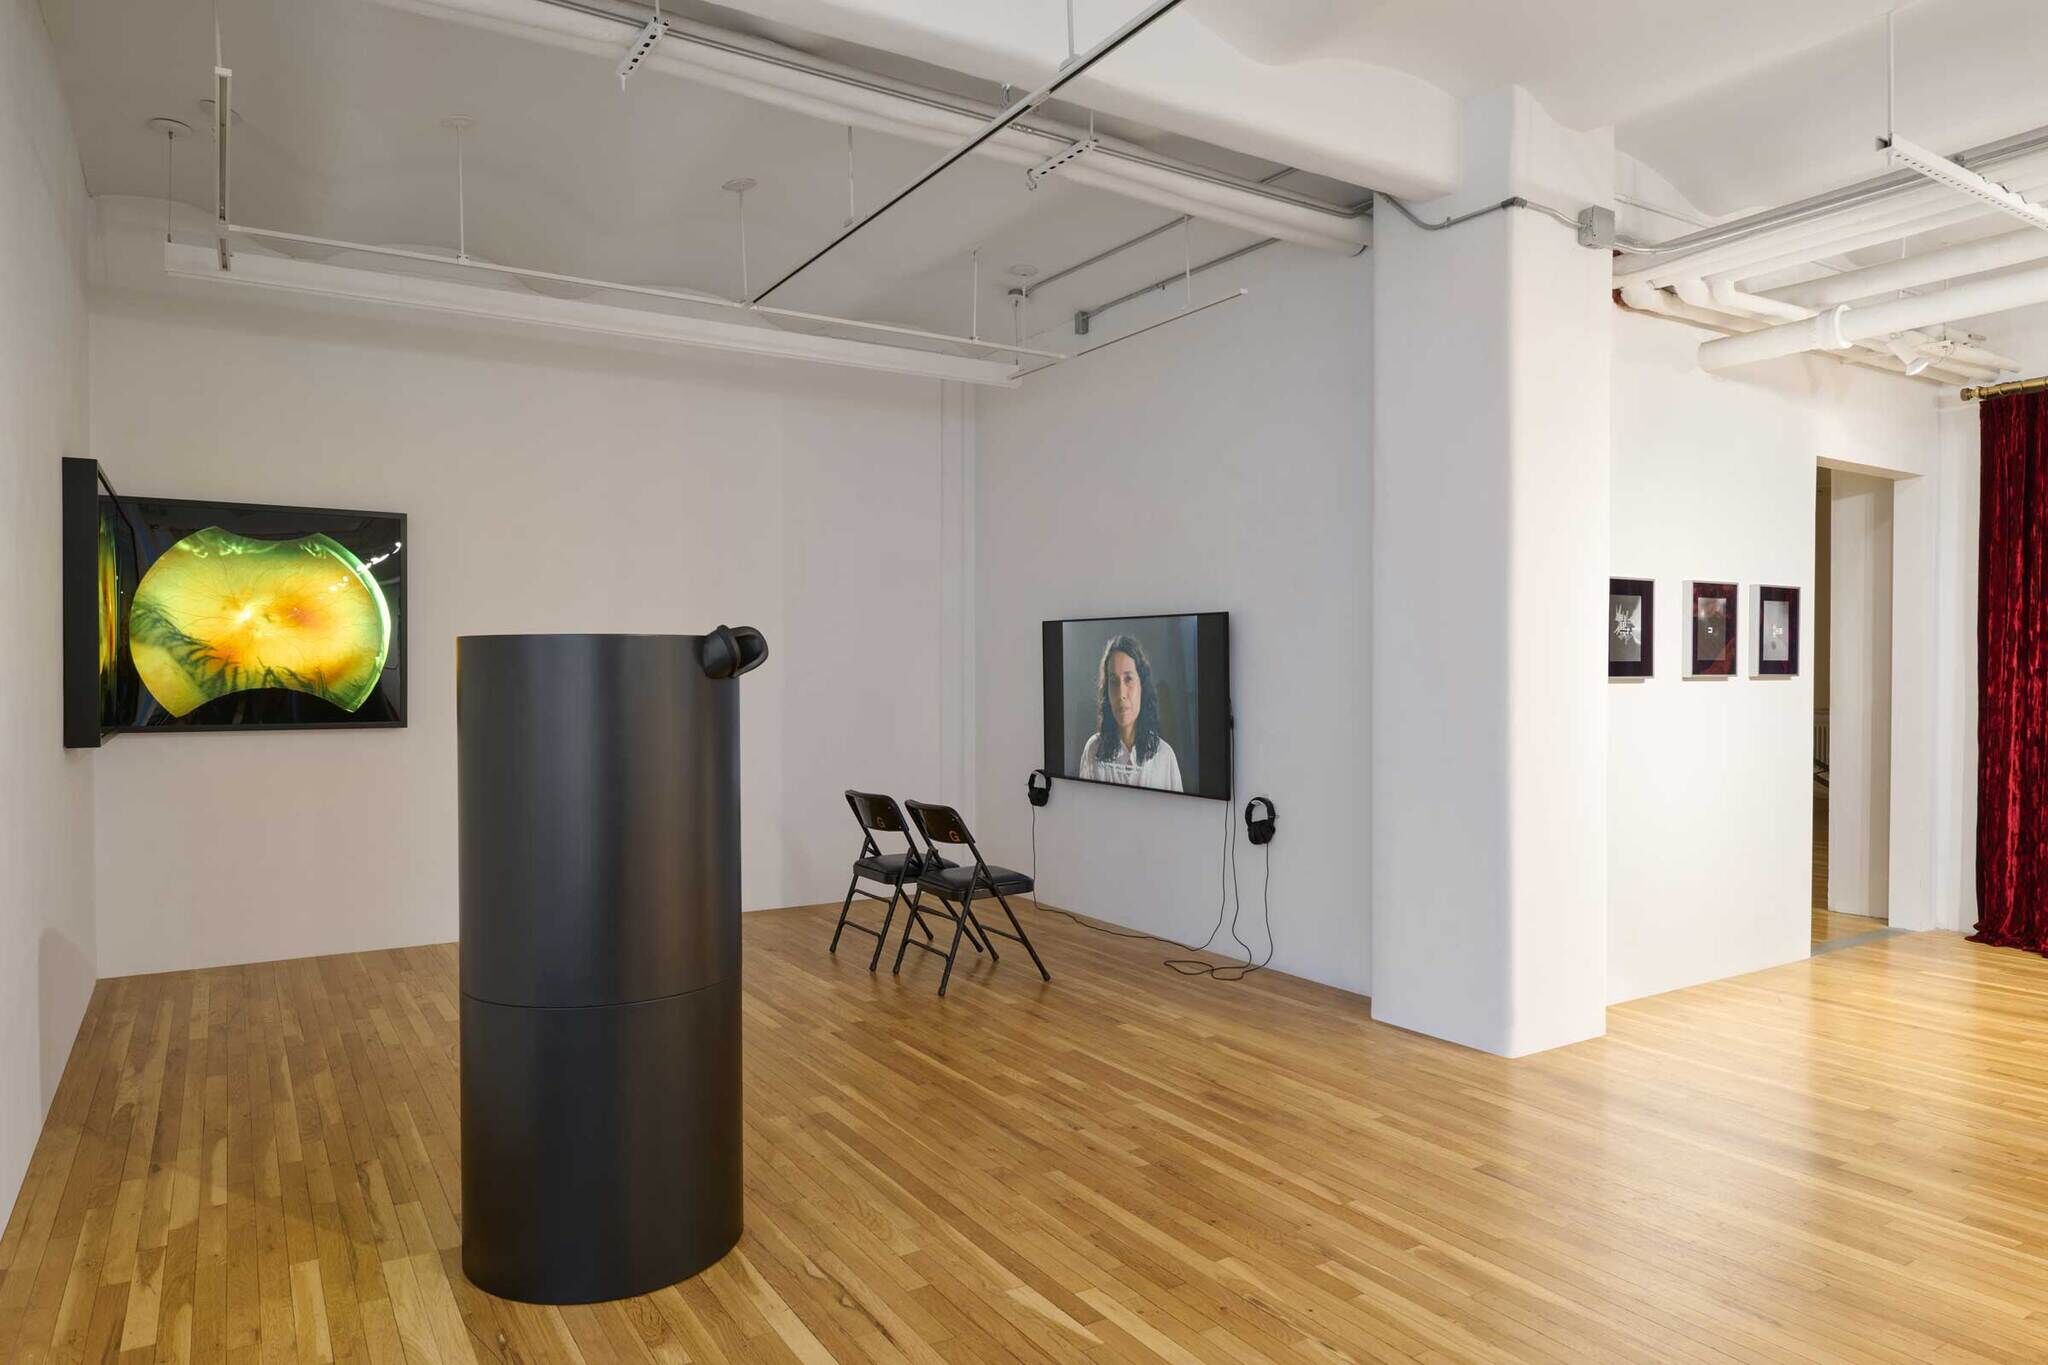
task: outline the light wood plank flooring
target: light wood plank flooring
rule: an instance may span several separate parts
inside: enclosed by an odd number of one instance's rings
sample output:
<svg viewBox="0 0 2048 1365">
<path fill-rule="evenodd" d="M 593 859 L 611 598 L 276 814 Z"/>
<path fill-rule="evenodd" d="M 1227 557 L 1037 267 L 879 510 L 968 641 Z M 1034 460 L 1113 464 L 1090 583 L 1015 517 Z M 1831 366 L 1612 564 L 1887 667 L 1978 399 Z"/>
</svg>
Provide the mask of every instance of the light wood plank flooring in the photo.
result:
<svg viewBox="0 0 2048 1365">
<path fill-rule="evenodd" d="M 1512 1063 L 1372 1023 L 1364 1001 L 1269 973 L 1235 986 L 1169 975 L 1155 950 L 1025 911 L 1056 977 L 1043 987 L 1021 959 L 971 966 L 940 1002 L 932 959 L 870 977 L 858 941 L 827 957 L 830 910 L 758 913 L 745 920 L 748 1233 L 736 1252 L 699 1278 L 634 1302 L 556 1310 L 493 1301 L 464 1283 L 459 1264 L 455 953 L 444 946 L 101 982 L 0 1247 L 0 1360 L 975 1361 L 2038 1362 L 2048 1357 L 2048 961 L 1939 935 L 1906 935 L 1612 1010 L 1608 1038 Z"/>
<path fill-rule="evenodd" d="M 1813 874 L 1811 928 L 1811 943 L 1817 949 L 1826 944 L 1879 931 L 1889 927 L 1886 919 L 1836 912 L 1828 909 L 1828 807 L 1826 798 L 1816 796 L 1813 806 Z"/>
</svg>

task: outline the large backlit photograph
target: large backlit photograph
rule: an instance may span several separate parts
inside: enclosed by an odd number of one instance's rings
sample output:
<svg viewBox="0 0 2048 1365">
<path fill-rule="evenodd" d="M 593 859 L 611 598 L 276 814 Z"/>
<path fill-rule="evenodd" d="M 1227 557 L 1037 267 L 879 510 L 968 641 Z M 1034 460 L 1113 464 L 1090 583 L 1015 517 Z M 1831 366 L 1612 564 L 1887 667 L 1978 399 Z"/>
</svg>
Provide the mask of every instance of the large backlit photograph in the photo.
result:
<svg viewBox="0 0 2048 1365">
<path fill-rule="evenodd" d="M 405 519 L 401 514 L 103 496 L 100 613 L 102 729 L 108 731 L 403 725 Z"/>
</svg>

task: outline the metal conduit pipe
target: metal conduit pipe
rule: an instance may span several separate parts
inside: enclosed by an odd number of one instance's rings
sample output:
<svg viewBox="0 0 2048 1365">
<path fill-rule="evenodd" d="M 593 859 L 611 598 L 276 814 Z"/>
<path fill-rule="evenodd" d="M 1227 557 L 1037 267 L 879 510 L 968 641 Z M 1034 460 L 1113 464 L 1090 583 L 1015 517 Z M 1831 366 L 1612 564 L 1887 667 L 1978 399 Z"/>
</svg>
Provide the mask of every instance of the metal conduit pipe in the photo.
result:
<svg viewBox="0 0 2048 1365">
<path fill-rule="evenodd" d="M 1824 256 L 1838 255 L 1896 242 L 1911 237 L 1952 229 L 1977 220 L 1992 212 L 1980 203 L 1968 201 L 1950 191 L 1921 215 L 1904 219 L 1890 217 L 1862 224 L 1853 235 L 1834 235 L 1807 242 L 1794 249 L 1781 249 L 1774 255 L 1758 255 L 1733 268 L 1710 272 L 1710 276 L 1738 280 L 1766 277 L 1786 269 L 1807 265 Z M 2030 193 L 2048 184 L 2048 174 L 2038 174 L 2025 182 Z"/>
<path fill-rule="evenodd" d="M 642 65 L 824 121 L 938 146 L 953 146 L 982 130 L 998 112 L 707 26 L 669 18 L 670 40 L 655 48 Z M 1061 178 L 1215 222 L 1321 249 L 1353 251 L 1370 241 L 1369 219 L 1361 207 L 1336 205 L 1104 140 L 1098 148 L 1062 169 Z M 651 11 L 619 0 L 371 0 L 387 7 L 598 55 L 615 57 Z M 975 151 L 1025 170 L 1082 135 L 1016 120 Z"/>
<path fill-rule="evenodd" d="M 1657 243 L 1634 243 L 1638 255 L 1617 264 L 1617 276 L 1652 274 L 1675 257 L 1758 236 L 1781 228 L 1823 220 L 1842 211 L 1881 203 L 1927 184 L 1916 172 L 1902 169 L 1776 208 Z M 1981 172 L 2048 149 L 2048 127 L 2040 127 L 1975 147 L 1953 156 L 1958 163 Z"/>
<path fill-rule="evenodd" d="M 1964 318 L 2048 303 L 2048 266 L 2011 275 L 1970 281 L 1937 291 L 1857 308 L 1841 305 L 1803 321 L 1790 322 L 1751 333 L 1702 343 L 1699 354 L 1701 367 L 1712 372 L 1814 350 L 1840 350 L 1862 341 Z"/>
<path fill-rule="evenodd" d="M 1771 298 L 1814 308 L 1869 301 L 1897 291 L 2048 259 L 2048 233 L 2034 228 L 2025 228 L 2006 234 L 1933 250 L 1903 259 L 1766 291 Z"/>
<path fill-rule="evenodd" d="M 1680 277 L 1723 274 L 1735 279 L 1749 278 L 1778 268 L 1916 233 L 1952 226 L 1989 212 L 1983 205 L 1963 203 L 1954 192 L 1923 180 L 1914 190 L 1816 222 L 1766 232 L 1668 260 L 1649 270 L 1632 270 L 1632 265 L 1617 261 L 1617 281 L 1639 278 L 1666 287 Z M 2016 183 L 2039 185 L 2048 174 L 2048 167 L 2031 164 L 2018 169 Z"/>
</svg>

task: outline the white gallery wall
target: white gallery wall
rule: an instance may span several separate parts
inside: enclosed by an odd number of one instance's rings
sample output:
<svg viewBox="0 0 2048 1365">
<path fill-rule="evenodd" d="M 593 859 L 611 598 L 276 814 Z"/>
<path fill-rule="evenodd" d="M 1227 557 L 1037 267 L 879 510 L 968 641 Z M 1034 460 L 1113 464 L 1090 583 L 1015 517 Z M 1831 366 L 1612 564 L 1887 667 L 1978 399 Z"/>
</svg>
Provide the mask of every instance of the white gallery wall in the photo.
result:
<svg viewBox="0 0 2048 1365">
<path fill-rule="evenodd" d="M 1040 622 L 1055 618 L 1213 610 L 1231 612 L 1237 796 L 1233 804 L 1060 781 L 1038 819 L 1038 861 L 1046 903 L 1183 941 L 1203 939 L 1217 919 L 1225 822 L 1237 822 L 1245 937 L 1260 949 L 1262 852 L 1243 843 L 1241 809 L 1252 794 L 1271 795 L 1281 816 L 1271 861 L 1275 968 L 1362 993 L 1369 982 L 1368 537 L 1370 337 L 1370 261 L 1275 247 L 1197 280 L 1198 300 L 1247 285 L 1249 296 L 1030 379 L 1019 390 L 981 392 L 977 420 L 977 829 L 993 859 L 1028 869 L 1031 834 L 1023 784 L 1042 757 Z M 1181 306 L 1177 291 L 1097 322 L 1099 342 Z"/>
<path fill-rule="evenodd" d="M 942 684 L 936 668 L 897 667 L 863 620 L 930 621 L 940 617 L 940 391 L 937 382 L 696 352 L 647 353 L 475 330 L 415 316 L 317 311 L 225 290 L 174 299 L 112 287 L 94 296 L 92 448 L 123 493 L 401 511 L 408 515 L 409 727 L 384 731 L 120 735 L 95 756 L 101 975 L 110 975 L 450 940 L 457 934 L 455 639 L 459 634 L 538 631 L 701 632 L 721 623 L 758 625 L 770 640 L 771 660 L 741 683 L 744 903 L 747 909 L 839 899 L 856 835 L 840 793 L 854 784 L 898 791 L 939 790 Z"/>
<path fill-rule="evenodd" d="M 0 1194 L 11 1203 L 93 987 L 95 951 L 92 893 L 91 769 L 86 759 L 61 748 L 58 472 L 61 457 L 87 454 L 86 193 L 50 47 L 35 0 L 5 0 L 0 5 L 0 260 L 0 475 L 0 542 L 6 546 L 7 571 L 0 575 L 0 635 L 12 642 L 18 664 L 0 673 L 0 980 Z"/>
<path fill-rule="evenodd" d="M 1611 573 L 1657 580 L 1656 677 L 1609 684 L 1609 1000 L 1617 1002 L 1794 960 L 1809 952 L 1811 886 L 1811 719 L 1816 466 L 1823 462 L 1892 478 L 1900 532 L 1894 550 L 1900 579 L 1935 579 L 1939 439 L 1933 388 L 1816 358 L 1790 360 L 1718 377 L 1698 370 L 1694 352 L 1706 334 L 1662 320 L 1616 312 Z M 1724 681 L 1683 678 L 1686 619 L 1680 588 L 1686 579 L 1731 579 L 1743 585 L 1741 675 Z M 1754 679 L 1748 586 L 1758 583 L 1801 587 L 1803 671 L 1794 679 Z M 1931 692 L 1911 673 L 1902 692 L 1927 693 L 1894 719 L 1893 773 L 1915 793 L 1933 788 L 1935 726 Z M 1901 603 L 1898 632 L 1909 662 L 1930 655 L 1942 624 L 1930 593 Z M 1922 886 L 1933 856 L 1932 819 L 1899 821 L 1917 834 L 1892 849 L 1894 882 Z"/>
</svg>

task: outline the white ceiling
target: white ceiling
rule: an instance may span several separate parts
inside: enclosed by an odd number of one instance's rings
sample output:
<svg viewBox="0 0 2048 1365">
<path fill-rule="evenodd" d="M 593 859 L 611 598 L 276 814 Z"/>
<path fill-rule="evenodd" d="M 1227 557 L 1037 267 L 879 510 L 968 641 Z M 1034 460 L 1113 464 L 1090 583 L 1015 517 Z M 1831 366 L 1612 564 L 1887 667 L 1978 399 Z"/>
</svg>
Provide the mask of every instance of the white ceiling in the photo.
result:
<svg viewBox="0 0 2048 1365">
<path fill-rule="evenodd" d="M 749 175 L 750 266 L 756 287 L 825 242 L 847 217 L 845 129 L 654 72 L 620 92 L 608 60 L 357 0 L 218 0 L 224 60 L 236 71 L 235 219 L 323 236 L 454 248 L 454 142 L 439 120 L 458 113 L 478 120 L 466 138 L 468 246 L 472 254 L 540 269 L 735 294 L 740 280 L 734 203 L 719 184 Z M 1882 17 L 1889 0 L 1361 0 L 1196 0 L 1091 74 L 1079 96 L 1121 118 L 1114 130 L 1197 156 L 1208 137 L 1211 161 L 1242 174 L 1273 167 L 1272 155 L 1328 172 L 1368 163 L 1442 172 L 1445 114 L 1462 96 L 1518 81 L 1571 124 L 1617 123 L 1617 144 L 1655 166 L 1690 201 L 1717 214 L 1800 196 L 1883 168 L 1870 143 L 1882 126 Z M 969 160 L 862 234 L 776 302 L 958 332 L 970 324 L 970 251 L 982 249 L 981 330 L 1008 336 L 1007 267 L 1026 262 L 1045 274 L 1167 220 L 1167 212 L 1056 180 L 1029 194 L 1015 169 Z M 212 0 L 41 0 L 58 46 L 89 187 L 95 194 L 162 195 L 165 147 L 143 125 L 163 114 L 203 127 L 213 59 Z M 843 61 L 864 52 L 959 91 L 1040 80 L 1066 51 L 1062 0 L 741 0 L 727 10 L 682 0 L 668 8 L 738 22 Z M 1944 149 L 2048 122 L 2037 66 L 2048 49 L 2048 6 L 2033 0 L 1926 0 L 1900 14 L 1900 129 Z M 1032 303 L 1033 328 L 1252 239 L 1248 235 L 1200 223 L 1046 291 Z M 932 161 L 933 149 L 866 133 L 856 138 L 861 207 Z M 176 198 L 203 206 L 213 193 L 204 133 L 177 146 Z M 1082 47 L 1136 11 L 1138 0 L 1075 0 Z M 1395 108 L 1401 117 L 1334 117 L 1363 108 Z M 1303 176 L 1289 183 L 1328 194 L 1340 187 Z M 1283 108 L 1263 92 L 1296 91 Z"/>
</svg>

